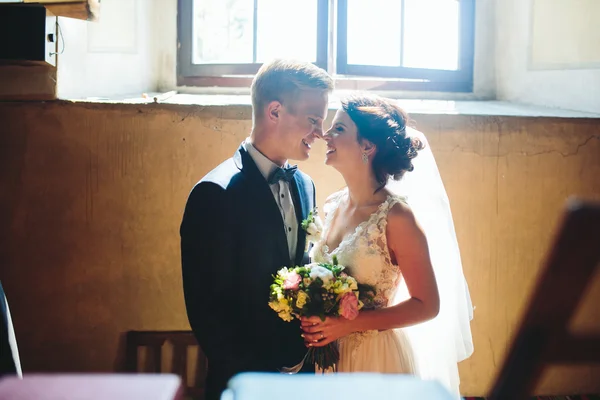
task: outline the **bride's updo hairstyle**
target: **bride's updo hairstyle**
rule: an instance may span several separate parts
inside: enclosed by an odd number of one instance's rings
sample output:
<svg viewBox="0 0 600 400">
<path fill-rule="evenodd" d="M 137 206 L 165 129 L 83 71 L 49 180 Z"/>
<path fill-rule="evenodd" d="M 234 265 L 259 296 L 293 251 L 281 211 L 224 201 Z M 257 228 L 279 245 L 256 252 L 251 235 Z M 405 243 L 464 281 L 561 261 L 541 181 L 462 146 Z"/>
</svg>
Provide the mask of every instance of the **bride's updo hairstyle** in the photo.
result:
<svg viewBox="0 0 600 400">
<path fill-rule="evenodd" d="M 359 142 L 366 139 L 377 147 L 372 162 L 372 167 L 376 178 L 381 187 L 385 186 L 390 177 L 396 180 L 401 179 L 405 172 L 414 170 L 412 159 L 416 157 L 418 151 L 424 148 L 423 143 L 417 138 L 407 136 L 406 127 L 408 117 L 406 113 L 391 100 L 378 96 L 361 94 L 342 99 L 342 108 L 349 116 L 357 127 L 357 135 Z"/>
</svg>

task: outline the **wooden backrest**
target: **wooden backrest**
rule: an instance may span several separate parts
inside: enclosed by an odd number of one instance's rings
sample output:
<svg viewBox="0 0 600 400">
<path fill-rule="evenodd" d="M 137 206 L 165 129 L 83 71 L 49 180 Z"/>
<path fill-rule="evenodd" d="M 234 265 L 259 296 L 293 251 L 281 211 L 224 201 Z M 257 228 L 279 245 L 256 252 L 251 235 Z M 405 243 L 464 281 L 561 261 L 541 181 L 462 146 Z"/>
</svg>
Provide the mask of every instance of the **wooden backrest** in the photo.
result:
<svg viewBox="0 0 600 400">
<path fill-rule="evenodd" d="M 194 399 L 204 400 L 204 390 L 207 368 L 207 359 L 191 331 L 128 331 L 127 336 L 126 353 L 126 369 L 130 372 L 173 373 L 181 377 L 185 391 L 185 395 Z M 145 349 L 146 357 L 144 365 L 140 365 L 140 349 Z M 193 353 L 197 350 L 197 355 L 191 358 L 189 353 Z M 170 359 L 165 358 L 170 355 Z"/>
<path fill-rule="evenodd" d="M 517 400 L 527 398 L 534 389 L 540 378 L 546 365 L 553 364 L 600 363 L 600 335 L 575 335 L 568 332 L 567 327 L 577 308 L 588 284 L 592 279 L 600 261 L 600 204 L 584 203 L 571 199 L 564 214 L 562 224 L 557 233 L 520 324 L 519 328 L 498 375 L 490 396 L 492 400 Z"/>
</svg>

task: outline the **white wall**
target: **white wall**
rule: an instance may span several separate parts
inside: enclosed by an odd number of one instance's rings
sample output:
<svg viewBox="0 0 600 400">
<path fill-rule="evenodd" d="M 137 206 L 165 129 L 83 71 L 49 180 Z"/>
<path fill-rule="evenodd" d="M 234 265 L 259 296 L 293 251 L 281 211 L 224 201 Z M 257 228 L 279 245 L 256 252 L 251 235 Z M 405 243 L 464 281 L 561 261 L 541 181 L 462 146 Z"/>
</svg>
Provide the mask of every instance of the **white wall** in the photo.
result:
<svg viewBox="0 0 600 400">
<path fill-rule="evenodd" d="M 139 97 L 142 93 L 155 91 L 157 84 L 156 52 L 153 47 L 152 39 L 155 35 L 154 12 L 154 0 L 102 0 L 100 22 L 90 22 L 62 17 L 58 18 L 64 41 L 64 52 L 58 56 L 57 89 L 59 98 L 68 99 L 77 99 L 93 97 L 102 97 L 111 98 L 132 95 Z M 59 53 L 63 44 L 59 38 Z"/>
<path fill-rule="evenodd" d="M 159 92 L 166 92 L 176 89 L 177 41 L 177 0 L 156 0 L 156 5 L 154 8 L 153 20 L 156 27 L 153 38 L 157 57 L 157 88 Z"/>
<path fill-rule="evenodd" d="M 496 98 L 496 70 L 495 35 L 495 26 L 496 22 L 495 17 L 495 0 L 476 0 L 475 37 L 474 76 L 474 98 L 479 99 L 492 100 Z"/>
<path fill-rule="evenodd" d="M 600 25 L 596 22 L 591 23 L 588 17 L 597 20 L 598 14 L 594 14 L 594 10 L 600 9 L 598 0 L 496 0 L 496 58 L 497 92 L 498 99 L 543 106 L 590 112 L 600 112 L 600 61 L 600 43 L 592 38 L 600 34 Z M 532 25 L 535 17 L 536 25 Z"/>
</svg>

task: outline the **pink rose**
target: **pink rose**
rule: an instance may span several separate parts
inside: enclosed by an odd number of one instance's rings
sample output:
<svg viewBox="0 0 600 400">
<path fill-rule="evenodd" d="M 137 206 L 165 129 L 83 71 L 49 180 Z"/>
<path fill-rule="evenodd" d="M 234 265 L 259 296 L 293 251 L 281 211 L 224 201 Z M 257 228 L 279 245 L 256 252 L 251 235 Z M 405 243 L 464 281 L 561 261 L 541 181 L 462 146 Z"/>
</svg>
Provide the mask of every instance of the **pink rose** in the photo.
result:
<svg viewBox="0 0 600 400">
<path fill-rule="evenodd" d="M 340 315 L 345 318 L 349 320 L 355 319 L 358 315 L 358 300 L 355 294 L 350 292 L 343 295 L 340 301 Z"/>
<path fill-rule="evenodd" d="M 301 276 L 297 273 L 293 271 L 288 274 L 283 284 L 283 289 L 288 290 L 297 290 L 299 289 L 299 285 L 302 280 Z"/>
</svg>

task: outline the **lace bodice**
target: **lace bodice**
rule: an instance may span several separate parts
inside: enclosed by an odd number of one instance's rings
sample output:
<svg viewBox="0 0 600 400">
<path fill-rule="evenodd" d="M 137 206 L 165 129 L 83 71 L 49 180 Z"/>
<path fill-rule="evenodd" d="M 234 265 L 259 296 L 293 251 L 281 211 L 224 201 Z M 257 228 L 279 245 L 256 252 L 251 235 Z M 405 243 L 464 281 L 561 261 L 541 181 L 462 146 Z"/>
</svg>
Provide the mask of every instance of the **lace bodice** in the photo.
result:
<svg viewBox="0 0 600 400">
<path fill-rule="evenodd" d="M 324 210 L 326 214 L 323 237 L 314 247 L 312 253 L 312 261 L 331 263 L 333 255 L 337 256 L 339 264 L 344 265 L 348 274 L 352 276 L 360 283 L 371 285 L 376 288 L 375 304 L 377 308 L 386 307 L 396 292 L 401 276 L 399 268 L 392 263 L 387 244 L 386 231 L 388 211 L 398 202 L 406 202 L 403 197 L 390 195 L 367 220 L 359 224 L 354 232 L 344 238 L 337 248 L 331 251 L 325 241 L 328 230 L 341 200 L 346 196 L 348 192 L 344 190 L 336 193 L 326 205 Z"/>
<path fill-rule="evenodd" d="M 375 288 L 376 292 L 374 302 L 374 308 L 380 308 L 387 307 L 394 296 L 402 278 L 399 268 L 392 263 L 388 247 L 386 234 L 387 218 L 390 209 L 398 202 L 406 203 L 406 199 L 400 196 L 390 195 L 367 220 L 359 224 L 353 233 L 344 237 L 338 247 L 331 251 L 325 243 L 328 231 L 341 200 L 347 196 L 347 191 L 343 190 L 333 195 L 324 208 L 326 214 L 322 239 L 316 243 L 311 252 L 312 262 L 321 262 L 332 263 L 332 257 L 336 254 L 339 264 L 346 266 L 346 272 L 362 284 L 367 284 Z M 376 335 L 378 331 L 369 331 L 365 332 L 356 332 L 340 340 L 357 349 L 367 336 Z"/>
</svg>

